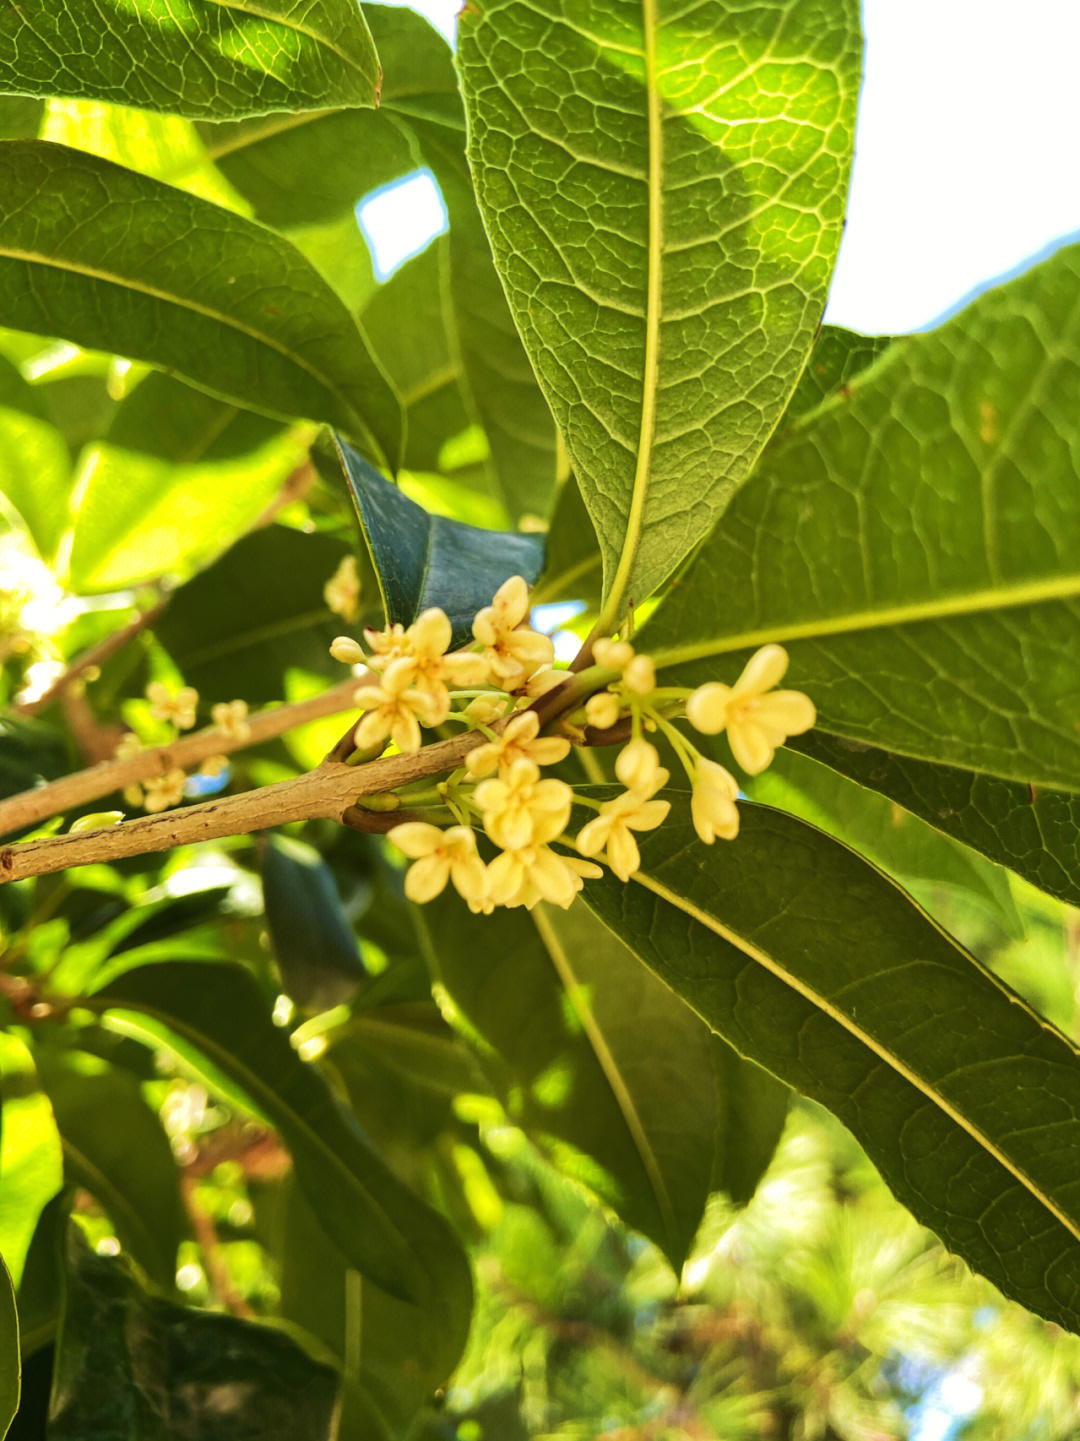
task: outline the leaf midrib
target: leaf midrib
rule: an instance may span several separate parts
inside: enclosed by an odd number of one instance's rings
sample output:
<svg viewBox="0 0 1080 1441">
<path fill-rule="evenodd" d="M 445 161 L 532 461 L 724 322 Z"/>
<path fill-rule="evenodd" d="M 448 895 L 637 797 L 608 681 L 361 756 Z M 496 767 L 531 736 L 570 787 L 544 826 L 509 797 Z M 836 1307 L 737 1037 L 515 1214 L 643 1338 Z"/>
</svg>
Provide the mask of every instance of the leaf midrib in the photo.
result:
<svg viewBox="0 0 1080 1441">
<path fill-rule="evenodd" d="M 620 560 L 596 630 L 601 633 L 620 617 L 621 603 L 637 558 L 646 496 L 650 479 L 651 457 L 656 421 L 656 400 L 659 377 L 659 350 L 662 291 L 663 203 L 663 140 L 660 91 L 657 82 L 657 0 L 642 0 L 646 111 L 648 134 L 648 191 L 647 286 L 645 312 L 645 347 L 643 371 L 641 417 L 634 479 Z"/>
<path fill-rule="evenodd" d="M 316 366 L 266 333 L 259 331 L 230 315 L 184 297 L 132 279 L 68 260 L 56 260 L 37 252 L 0 244 L 0 257 L 31 265 L 36 264 L 49 268 L 80 275 L 103 284 L 114 285 L 187 310 L 219 323 L 276 352 L 308 373 L 346 408 L 346 412 L 356 420 L 360 419 L 353 406 L 335 382 L 328 379 Z"/>
<path fill-rule="evenodd" d="M 956 617 L 1080 597 L 1080 572 L 950 595 L 913 604 L 888 606 L 801 622 L 778 623 L 712 640 L 651 651 L 656 665 L 663 668 L 755 647 L 770 642 L 779 643 Z"/>
<path fill-rule="evenodd" d="M 676 1246 L 679 1240 L 676 1216 L 660 1167 L 630 1092 L 593 1012 L 582 998 L 582 984 L 575 975 L 572 964 L 542 907 L 537 906 L 530 914 L 564 991 L 580 1022 L 626 1124 L 648 1179 L 671 1243 Z"/>
<path fill-rule="evenodd" d="M 1080 1226 L 979 1128 L 947 1101 L 941 1093 L 877 1039 L 858 1026 L 854 1020 L 835 1007 L 820 993 L 786 969 L 781 963 L 711 915 L 640 869 L 631 879 L 708 929 L 762 967 L 842 1028 L 941 1111 L 1006 1171 L 1076 1239 L 1080 1241 Z"/>
</svg>

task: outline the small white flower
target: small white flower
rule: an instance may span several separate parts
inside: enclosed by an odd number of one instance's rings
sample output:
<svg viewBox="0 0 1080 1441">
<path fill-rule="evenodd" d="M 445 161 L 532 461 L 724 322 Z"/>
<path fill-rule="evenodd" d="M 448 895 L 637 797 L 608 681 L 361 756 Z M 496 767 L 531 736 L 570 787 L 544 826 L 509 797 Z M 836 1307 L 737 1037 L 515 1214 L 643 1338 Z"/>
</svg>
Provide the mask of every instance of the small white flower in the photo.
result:
<svg viewBox="0 0 1080 1441">
<path fill-rule="evenodd" d="M 151 703 L 151 716 L 159 720 L 172 722 L 178 730 L 190 729 L 196 724 L 196 710 L 199 699 L 198 691 L 188 686 L 181 687 L 174 695 L 162 682 L 151 682 L 146 689 L 146 697 Z"/>
<path fill-rule="evenodd" d="M 230 702 L 217 703 L 211 707 L 211 715 L 214 725 L 230 740 L 243 744 L 251 739 L 251 728 L 248 722 L 248 705 L 243 699 Z"/>
<path fill-rule="evenodd" d="M 487 882 L 484 864 L 477 853 L 475 837 L 471 829 L 458 825 L 444 830 L 425 822 L 406 822 L 392 829 L 388 834 L 391 841 L 415 863 L 408 869 L 405 880 L 405 890 L 408 897 L 419 904 L 429 901 L 441 893 L 449 880 L 461 896 L 474 907 L 483 908 L 487 895 Z"/>
<path fill-rule="evenodd" d="M 774 644 L 761 647 L 751 658 L 733 687 L 717 683 L 707 683 L 696 690 L 687 701 L 687 719 L 703 734 L 717 734 L 725 728 L 735 761 L 749 774 L 758 774 L 770 764 L 777 748 L 791 736 L 805 732 L 815 724 L 816 713 L 813 703 L 804 693 L 792 690 L 774 690 L 786 672 L 789 657 L 783 647 Z"/>
<path fill-rule="evenodd" d="M 735 839 L 739 828 L 739 816 L 736 804 L 739 783 L 723 766 L 701 757 L 697 762 L 691 800 L 692 819 L 699 838 L 706 844 L 712 844 L 717 837 L 727 840 Z"/>
</svg>

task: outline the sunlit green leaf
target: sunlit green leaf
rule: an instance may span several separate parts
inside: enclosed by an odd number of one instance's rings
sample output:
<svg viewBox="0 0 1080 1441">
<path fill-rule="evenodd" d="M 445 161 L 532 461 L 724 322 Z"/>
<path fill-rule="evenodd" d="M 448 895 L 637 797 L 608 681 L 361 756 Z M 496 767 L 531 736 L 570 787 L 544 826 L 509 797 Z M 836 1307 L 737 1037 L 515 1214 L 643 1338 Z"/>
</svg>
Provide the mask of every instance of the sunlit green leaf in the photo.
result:
<svg viewBox="0 0 1080 1441">
<path fill-rule="evenodd" d="M 379 63 L 359 5 L 350 0 L 240 0 L 225 6 L 213 0 L 139 0 L 66 0 L 62 5 L 6 7 L 0 14 L 0 89 L 26 95 L 85 97 L 193 116 L 260 114 L 269 111 L 377 103 Z"/>
<path fill-rule="evenodd" d="M 63 1186 L 61 1142 L 49 1099 L 41 1087 L 30 1050 L 14 1034 L 0 1032 L 0 1093 L 3 1109 L 0 1154 L 0 1253 L 16 1288 L 20 1282 L 28 1249 L 42 1208 Z"/>
<path fill-rule="evenodd" d="M 328 421 L 395 464 L 400 446 L 400 404 L 343 304 L 297 250 L 280 236 L 224 209 L 83 152 L 40 141 L 0 141 L 0 296 L 8 324 L 41 334 L 60 335 L 82 346 L 118 352 L 174 372 L 204 390 L 266 414 Z"/>
<path fill-rule="evenodd" d="M 19 1404 L 21 1376 L 19 1325 L 13 1286 L 6 1267 L 0 1257 L 0 1437 L 6 1436 Z"/>
<path fill-rule="evenodd" d="M 428 513 L 377 472 L 350 445 L 338 443 L 345 474 L 379 580 L 388 623 L 410 623 L 429 606 L 442 607 L 451 622 L 456 646 L 470 637 L 473 618 L 506 579 L 520 573 L 531 584 L 543 568 L 544 548 L 542 536 L 488 531 Z"/>
<path fill-rule="evenodd" d="M 50 422 L 40 394 L 24 380 L 17 368 L 0 356 L 0 499 L 8 501 L 19 514 L 42 556 L 50 557 L 63 526 L 71 480 L 71 455 L 63 437 Z"/>
<path fill-rule="evenodd" d="M 778 640 L 791 654 L 788 682 L 812 695 L 823 731 L 914 757 L 1069 792 L 1080 789 L 1080 673 L 1073 661 L 1080 614 L 1080 447 L 1074 418 L 1080 411 L 1080 246 L 1071 246 L 975 302 L 936 330 L 898 340 L 849 388 L 786 430 L 641 636 L 641 645 L 686 682 L 734 678 L 747 647 Z"/>
<path fill-rule="evenodd" d="M 739 838 L 706 850 L 697 841 L 686 802 L 673 795 L 672 814 L 642 841 L 642 870 L 626 885 L 611 877 L 586 885 L 585 900 L 652 969 L 738 1050 L 834 1112 L 853 1131 L 900 1200 L 953 1250 L 1017 1301 L 1068 1328 L 1080 1331 L 1080 1059 L 1071 1044 L 978 965 L 880 872 L 818 830 L 777 811 L 743 804 Z M 1031 1096 L 1039 1095 L 1038 1117 L 1031 1112 Z"/>
<path fill-rule="evenodd" d="M 458 54 L 470 127 L 470 162 L 484 219 L 516 322 L 561 429 L 604 553 L 606 603 L 612 618 L 647 598 L 704 535 L 753 465 L 799 378 L 822 312 L 841 233 L 859 79 L 859 7 L 851 0 L 824 8 L 815 0 L 773 0 L 748 8 L 708 2 L 693 7 L 622 0 L 592 14 L 587 25 L 570 3 L 538 10 L 519 0 L 502 0 L 462 14 Z"/>
</svg>

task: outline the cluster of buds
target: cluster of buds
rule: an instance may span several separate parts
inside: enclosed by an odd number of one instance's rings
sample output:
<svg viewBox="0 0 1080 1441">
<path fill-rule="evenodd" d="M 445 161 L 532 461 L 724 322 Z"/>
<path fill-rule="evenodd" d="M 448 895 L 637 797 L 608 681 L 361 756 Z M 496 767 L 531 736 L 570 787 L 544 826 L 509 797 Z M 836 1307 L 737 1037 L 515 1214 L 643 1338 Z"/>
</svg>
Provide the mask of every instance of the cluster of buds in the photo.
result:
<svg viewBox="0 0 1080 1441">
<path fill-rule="evenodd" d="M 193 687 L 183 686 L 174 691 L 161 682 L 150 682 L 145 692 L 151 718 L 169 725 L 174 738 L 182 731 L 192 729 L 196 723 L 199 694 Z M 187 775 L 181 767 L 172 767 L 161 775 L 123 787 L 122 795 L 129 807 L 143 809 L 149 813 L 158 813 L 179 806 L 184 798 Z M 214 726 L 223 738 L 238 745 L 245 744 L 251 737 L 247 703 L 241 699 L 212 705 L 211 715 Z M 142 740 L 134 732 L 126 732 L 116 746 L 113 754 L 117 760 L 128 760 L 144 749 Z M 216 776 L 226 769 L 228 762 L 224 754 L 210 756 L 200 764 L 199 773 L 205 776 Z"/>
<path fill-rule="evenodd" d="M 780 744 L 814 724 L 814 706 L 802 693 L 776 689 L 787 667 L 787 653 L 773 644 L 756 652 L 733 687 L 712 682 L 695 689 L 658 686 L 655 662 L 623 638 L 602 638 L 593 645 L 593 660 L 608 682 L 560 724 L 560 734 L 541 734 L 541 716 L 528 706 L 566 676 L 553 668 L 553 643 L 529 625 L 528 588 L 522 577 L 512 577 L 474 619 L 472 645 L 451 653 L 451 624 L 441 609 L 426 610 L 412 625 L 365 631 L 368 651 L 346 636 L 337 638 L 330 652 L 343 663 L 366 663 L 379 680 L 358 688 L 356 702 L 365 708 L 353 737 L 364 754 L 379 753 L 390 739 L 403 753 L 418 751 L 422 729 L 455 720 L 483 733 L 484 739 L 434 794 L 401 795 L 405 803 L 435 801 L 454 823 L 445 826 L 413 818 L 390 829 L 389 837 L 412 862 L 404 881 L 409 898 L 424 903 L 452 884 L 474 911 L 487 913 L 497 906 L 570 905 L 587 877 L 601 875 L 600 860 L 625 882 L 641 867 L 637 835 L 663 824 L 671 805 L 661 794 L 671 777 L 645 732 L 664 734 L 691 783 L 691 816 L 702 842 L 734 838 L 739 830 L 738 781 L 722 764 L 706 756 L 671 722 L 682 714 L 703 735 L 726 732 L 737 764 L 752 775 L 764 769 Z M 585 740 L 584 726 L 608 733 L 624 724 L 627 739 L 613 767 L 623 791 L 601 801 L 540 770 L 566 760 L 572 737 Z M 574 836 L 568 833 L 574 802 L 596 811 Z M 482 857 L 476 837 L 482 833 L 497 852 L 489 862 Z"/>
</svg>

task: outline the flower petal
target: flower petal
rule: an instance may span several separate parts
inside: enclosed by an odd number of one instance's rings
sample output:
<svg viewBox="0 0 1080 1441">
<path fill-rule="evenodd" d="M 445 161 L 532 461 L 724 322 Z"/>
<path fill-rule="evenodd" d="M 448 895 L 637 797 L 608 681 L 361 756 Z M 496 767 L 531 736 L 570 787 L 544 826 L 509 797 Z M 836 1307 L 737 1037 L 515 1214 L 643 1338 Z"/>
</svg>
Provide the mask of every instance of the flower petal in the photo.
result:
<svg viewBox="0 0 1080 1441">
<path fill-rule="evenodd" d="M 759 695 L 779 684 L 788 667 L 788 654 L 781 645 L 770 644 L 760 648 L 748 661 L 734 688 L 737 698 Z"/>
</svg>

